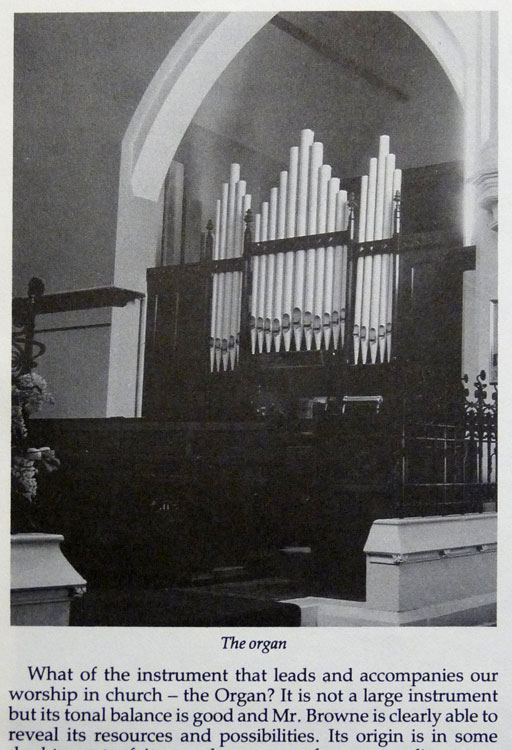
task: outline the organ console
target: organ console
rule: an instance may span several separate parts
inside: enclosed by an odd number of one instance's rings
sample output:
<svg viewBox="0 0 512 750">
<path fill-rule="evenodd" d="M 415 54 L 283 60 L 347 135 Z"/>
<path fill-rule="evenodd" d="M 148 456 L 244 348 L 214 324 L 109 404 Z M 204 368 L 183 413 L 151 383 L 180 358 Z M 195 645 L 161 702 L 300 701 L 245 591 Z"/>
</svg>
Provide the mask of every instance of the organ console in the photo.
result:
<svg viewBox="0 0 512 750">
<path fill-rule="evenodd" d="M 391 412 L 406 390 L 421 390 L 424 403 L 429 388 L 443 389 L 448 381 L 457 382 L 460 375 L 462 271 L 473 266 L 473 253 L 444 232 L 403 235 L 401 211 L 403 175 L 386 134 L 379 137 L 377 156 L 370 158 L 368 172 L 360 178 L 356 198 L 353 179 L 350 184 L 333 175 L 331 166 L 324 163 L 323 144 L 315 140 L 313 130 L 303 129 L 299 144 L 290 147 L 288 169 L 281 171 L 278 181 L 256 210 L 239 164 L 233 164 L 216 203 L 214 232 L 209 231 L 206 244 L 207 258 L 199 263 L 149 270 L 144 412 L 147 416 L 167 414 L 179 419 L 250 419 L 255 391 L 266 393 L 278 411 L 293 414 L 306 399 L 341 405 L 345 396 L 381 395 Z"/>
</svg>

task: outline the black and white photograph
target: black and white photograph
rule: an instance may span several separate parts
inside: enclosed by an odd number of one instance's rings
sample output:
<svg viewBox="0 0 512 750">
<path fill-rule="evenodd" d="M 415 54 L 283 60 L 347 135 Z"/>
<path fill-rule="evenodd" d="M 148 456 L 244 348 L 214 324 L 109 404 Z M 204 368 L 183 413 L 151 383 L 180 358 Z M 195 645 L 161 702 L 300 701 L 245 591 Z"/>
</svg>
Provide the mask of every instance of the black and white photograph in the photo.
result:
<svg viewBox="0 0 512 750">
<path fill-rule="evenodd" d="M 12 347 L 10 624 L 16 626 L 187 628 L 257 628 L 404 628 L 497 627 L 498 177 L 498 14 L 497 10 L 305 10 L 137 11 L 67 12 L 48 3 L 48 11 L 13 13 Z M 352 747 L 377 747 L 369 735 Z"/>
</svg>

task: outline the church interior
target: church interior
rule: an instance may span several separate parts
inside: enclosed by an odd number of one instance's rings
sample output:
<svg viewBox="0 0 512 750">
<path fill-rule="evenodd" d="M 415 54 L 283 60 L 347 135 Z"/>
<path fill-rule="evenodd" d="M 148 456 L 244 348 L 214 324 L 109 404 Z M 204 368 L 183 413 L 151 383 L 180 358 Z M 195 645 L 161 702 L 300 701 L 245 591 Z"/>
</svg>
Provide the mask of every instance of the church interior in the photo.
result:
<svg viewBox="0 0 512 750">
<path fill-rule="evenodd" d="M 61 465 L 49 474 L 35 467 L 37 486 L 29 500 L 31 521 L 13 514 L 13 532 L 61 533 L 64 556 L 87 584 L 71 603 L 71 625 L 414 625 L 489 624 L 495 618 L 497 443 L 497 14 L 493 12 L 300 12 L 239 13 L 25 13 L 14 16 L 13 312 L 15 376 L 34 372 L 43 377 L 53 397 L 31 420 L 19 446 L 26 468 L 51 447 Z"/>
</svg>

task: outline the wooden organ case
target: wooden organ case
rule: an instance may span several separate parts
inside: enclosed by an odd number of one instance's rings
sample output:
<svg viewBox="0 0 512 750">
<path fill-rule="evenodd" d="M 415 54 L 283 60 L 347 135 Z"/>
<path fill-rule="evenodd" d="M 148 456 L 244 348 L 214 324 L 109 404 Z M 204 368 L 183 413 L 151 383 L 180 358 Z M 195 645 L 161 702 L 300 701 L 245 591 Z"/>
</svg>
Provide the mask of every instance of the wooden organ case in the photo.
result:
<svg viewBox="0 0 512 750">
<path fill-rule="evenodd" d="M 474 249 L 461 247 L 456 218 L 456 195 L 460 190 L 457 164 L 406 170 L 403 177 L 389 151 L 389 137 L 381 136 L 378 158 L 370 159 L 369 175 L 363 176 L 356 200 L 357 181 L 347 181 L 345 191 L 322 160 L 322 144 L 314 142 L 312 131 L 304 130 L 300 147 L 291 147 L 289 170 L 281 172 L 279 185 L 254 215 L 239 165 L 234 164 L 217 206 L 216 227 L 210 221 L 200 262 L 149 269 L 143 413 L 145 417 L 201 421 L 242 421 L 256 417 L 264 406 L 287 417 L 297 417 L 307 401 L 334 413 L 346 396 L 381 395 L 383 412 L 396 413 L 396 406 L 408 398 L 440 394 L 461 377 L 462 273 L 474 266 Z"/>
<path fill-rule="evenodd" d="M 247 471 L 250 486 L 265 451 L 280 453 L 266 457 L 265 491 L 278 531 L 269 545 L 312 545 L 317 580 L 334 580 L 341 575 L 360 593 L 364 586 L 364 542 L 374 518 L 453 511 L 454 505 L 437 501 L 408 508 L 404 490 L 404 435 L 424 424 L 443 424 L 457 420 L 461 405 L 462 292 L 463 272 L 474 268 L 474 248 L 463 248 L 454 226 L 439 219 L 447 204 L 430 182 L 430 201 L 421 194 L 422 182 L 428 181 L 429 169 L 400 172 L 389 157 L 389 139 L 384 135 L 356 199 L 349 192 L 356 182 L 347 183 L 345 192 L 315 150 L 311 131 L 303 131 L 300 147 L 290 149 L 290 167 L 258 215 L 253 213 L 236 165 L 218 203 L 216 226 L 209 223 L 203 259 L 195 263 L 149 269 L 143 412 L 147 419 L 191 423 L 204 445 L 208 443 L 208 423 L 222 424 L 236 439 L 217 446 L 225 458 L 215 469 L 238 478 Z M 437 181 L 436 189 L 452 189 L 459 179 L 454 166 L 430 171 Z M 273 439 L 254 442 L 255 423 Z M 380 229 L 371 222 L 382 212 Z M 228 251 L 230 230 L 234 249 Z M 408 203 L 414 220 L 407 220 Z"/>
<path fill-rule="evenodd" d="M 304 412 L 304 402 L 310 400 L 332 411 L 342 404 L 344 396 L 382 395 L 382 412 L 395 412 L 405 399 L 439 397 L 444 389 L 456 389 L 461 373 L 462 273 L 474 267 L 474 249 L 461 247 L 453 236 L 412 236 L 360 245 L 349 240 L 344 232 L 312 236 L 299 242 L 275 241 L 247 244 L 245 258 L 222 261 L 205 260 L 191 265 L 160 267 L 148 270 L 148 304 L 143 412 L 145 417 L 187 421 L 242 421 L 263 416 L 260 412 L 269 398 L 268 410 L 293 418 Z M 358 258 L 371 257 L 381 248 L 392 248 L 396 259 L 394 301 L 396 320 L 392 355 L 389 361 L 362 364 L 353 362 L 353 337 L 347 334 L 343 345 L 336 350 L 295 350 L 252 354 L 248 319 L 241 327 L 237 368 L 230 372 L 211 372 L 208 346 L 213 278 L 222 269 L 236 269 L 250 278 L 251 259 L 292 247 L 342 241 L 347 245 L 350 280 L 348 291 L 354 303 L 354 271 Z M 353 304 L 348 306 L 345 328 L 353 326 Z M 242 307 L 248 310 L 247 283 L 242 294 Z"/>
</svg>

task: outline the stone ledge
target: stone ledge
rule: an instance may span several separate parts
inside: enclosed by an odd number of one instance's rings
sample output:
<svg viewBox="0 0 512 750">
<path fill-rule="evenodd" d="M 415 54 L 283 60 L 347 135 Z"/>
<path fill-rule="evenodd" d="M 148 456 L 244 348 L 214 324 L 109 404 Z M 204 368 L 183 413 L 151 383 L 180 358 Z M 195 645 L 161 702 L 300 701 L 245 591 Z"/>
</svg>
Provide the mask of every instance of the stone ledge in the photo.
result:
<svg viewBox="0 0 512 750">
<path fill-rule="evenodd" d="M 70 604 L 72 599 L 80 596 L 85 592 L 86 582 L 65 558 L 60 548 L 63 536 L 55 534 L 32 533 L 11 535 L 11 625 L 67 625 L 69 621 Z"/>
<path fill-rule="evenodd" d="M 11 535 L 11 589 L 16 590 L 78 586 L 84 586 L 86 582 L 71 565 L 60 550 L 60 545 L 64 538 L 57 534 L 30 533 Z"/>
<path fill-rule="evenodd" d="M 312 597 L 291 600 L 301 607 L 302 617 L 301 621 L 303 626 L 377 626 L 382 627 L 488 625 L 496 620 L 497 513 L 490 513 L 398 519 L 381 519 L 374 521 L 365 548 L 367 557 L 366 602 L 360 602 Z"/>
<path fill-rule="evenodd" d="M 469 626 L 488 626 L 496 622 L 496 595 L 486 594 L 424 607 L 409 612 L 393 612 L 371 608 L 365 603 L 316 597 L 286 600 L 300 607 L 302 616 L 301 623 L 303 627 L 341 626 L 352 627 Z"/>
<path fill-rule="evenodd" d="M 490 512 L 478 514 L 456 515 L 425 517 L 416 517 L 401 519 L 379 519 L 374 522 L 364 548 L 365 554 L 407 554 L 432 551 L 448 550 L 489 545 L 495 545 L 497 538 L 497 512 Z"/>
<path fill-rule="evenodd" d="M 368 561 L 373 564 L 399 565 L 438 560 L 445 558 L 456 558 L 475 555 L 480 555 L 486 553 L 495 553 L 497 550 L 497 543 L 488 544 L 459 547 L 407 553 L 368 553 Z"/>
</svg>

